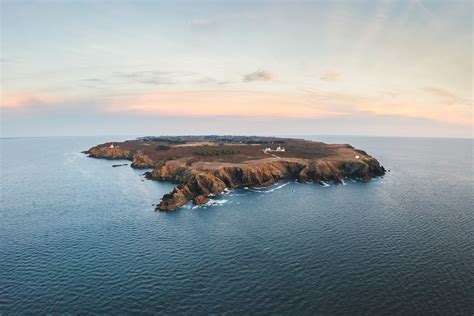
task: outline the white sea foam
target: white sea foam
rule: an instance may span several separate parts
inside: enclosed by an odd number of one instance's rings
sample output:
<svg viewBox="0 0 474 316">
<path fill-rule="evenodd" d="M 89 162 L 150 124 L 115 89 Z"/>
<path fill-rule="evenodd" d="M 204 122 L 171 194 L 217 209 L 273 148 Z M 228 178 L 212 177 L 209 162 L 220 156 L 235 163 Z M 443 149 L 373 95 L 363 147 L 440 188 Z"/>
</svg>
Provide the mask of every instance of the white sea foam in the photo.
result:
<svg viewBox="0 0 474 316">
<path fill-rule="evenodd" d="M 287 183 L 284 183 L 276 187 L 269 190 L 263 191 L 266 193 L 272 192 L 276 190 L 278 190 L 288 185 L 289 183 L 290 182 L 285 182 Z"/>
<path fill-rule="evenodd" d="M 269 187 L 265 187 L 261 188 L 257 187 L 252 189 L 245 188 L 249 191 L 261 193 L 269 193 L 274 192 L 274 191 L 282 188 L 289 184 L 289 182 L 285 182 L 285 183 L 275 186 Z"/>
<path fill-rule="evenodd" d="M 323 181 L 321 183 L 322 188 L 323 187 L 328 187 L 331 185 Z"/>
<path fill-rule="evenodd" d="M 183 206 L 183 208 L 188 209 L 193 209 L 210 207 L 217 206 L 222 206 L 226 204 L 229 200 L 219 199 L 221 200 L 209 199 L 209 201 L 204 204 L 200 205 L 194 205 L 190 203 L 186 204 L 188 205 Z"/>
<path fill-rule="evenodd" d="M 215 200 L 211 199 L 206 203 L 205 202 L 204 206 L 222 206 L 228 202 L 229 200 L 220 199 L 222 200 Z"/>
<path fill-rule="evenodd" d="M 249 194 L 247 193 L 231 193 L 228 195 L 232 197 L 237 196 L 243 196 Z"/>
</svg>

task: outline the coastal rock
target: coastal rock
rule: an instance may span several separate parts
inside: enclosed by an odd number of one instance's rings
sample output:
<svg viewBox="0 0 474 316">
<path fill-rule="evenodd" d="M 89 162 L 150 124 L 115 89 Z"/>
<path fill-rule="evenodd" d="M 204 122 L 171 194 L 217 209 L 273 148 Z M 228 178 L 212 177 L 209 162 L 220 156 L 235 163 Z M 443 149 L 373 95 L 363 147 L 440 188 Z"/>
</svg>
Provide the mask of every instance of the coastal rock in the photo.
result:
<svg viewBox="0 0 474 316">
<path fill-rule="evenodd" d="M 83 153 L 85 153 L 89 155 L 87 156 L 94 158 L 117 159 L 123 159 L 130 160 L 132 156 L 131 151 L 129 150 L 124 149 L 115 147 L 111 148 L 107 146 L 102 146 L 104 147 L 94 147 Z"/>
<path fill-rule="evenodd" d="M 206 203 L 210 200 L 209 199 L 207 196 L 203 195 L 199 195 L 195 197 L 194 196 L 193 203 L 195 205 L 201 205 Z"/>
<path fill-rule="evenodd" d="M 173 189 L 173 191 L 163 196 L 162 200 L 158 206 L 157 209 L 161 211 L 172 211 L 178 208 L 187 204 L 188 200 L 192 198 L 195 195 L 184 185 L 179 185 Z"/>
<path fill-rule="evenodd" d="M 151 168 L 155 166 L 155 162 L 149 157 L 141 151 L 138 152 L 132 156 L 132 162 L 131 166 L 134 168 Z"/>
<path fill-rule="evenodd" d="M 126 166 L 129 164 L 116 164 L 112 165 L 112 167 L 119 167 Z"/>
</svg>

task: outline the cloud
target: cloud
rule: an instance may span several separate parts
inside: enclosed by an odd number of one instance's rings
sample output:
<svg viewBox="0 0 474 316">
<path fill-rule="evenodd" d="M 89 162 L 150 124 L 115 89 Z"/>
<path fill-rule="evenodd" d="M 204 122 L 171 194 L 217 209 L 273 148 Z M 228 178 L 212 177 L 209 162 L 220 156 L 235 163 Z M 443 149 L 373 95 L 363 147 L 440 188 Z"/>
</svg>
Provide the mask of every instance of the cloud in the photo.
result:
<svg viewBox="0 0 474 316">
<path fill-rule="evenodd" d="M 255 72 L 246 74 L 243 76 L 243 80 L 244 82 L 261 81 L 270 81 L 274 79 L 276 77 L 271 73 L 269 72 L 264 70 L 260 70 Z"/>
<path fill-rule="evenodd" d="M 191 25 L 195 27 L 202 27 L 213 26 L 219 24 L 226 23 L 230 21 L 233 21 L 243 19 L 256 18 L 255 14 L 251 12 L 233 12 L 235 13 L 221 15 L 219 16 L 214 16 L 202 18 L 198 18 L 194 19 L 191 21 Z"/>
<path fill-rule="evenodd" d="M 441 102 L 447 105 L 453 105 L 457 104 L 468 105 L 473 103 L 468 100 L 460 97 L 454 94 L 447 90 L 441 88 L 435 87 L 425 87 L 421 89 L 423 90 L 439 100 Z"/>
<path fill-rule="evenodd" d="M 126 79 L 130 82 L 143 84 L 160 85 L 167 85 L 176 83 L 178 78 L 186 74 L 185 72 L 158 71 L 136 71 L 134 72 L 116 72 L 115 77 Z"/>
<path fill-rule="evenodd" d="M 197 73 L 188 71 L 136 71 L 134 72 L 116 72 L 115 77 L 126 80 L 129 82 L 134 83 L 156 85 L 167 85 L 190 84 L 202 85 L 206 84 L 223 85 L 227 85 L 232 83 L 231 81 L 221 80 L 207 76 L 199 78 Z"/>
<path fill-rule="evenodd" d="M 219 80 L 216 79 L 211 77 L 204 77 L 194 81 L 193 83 L 199 85 L 209 85 L 207 84 L 216 85 L 227 85 L 232 83 L 231 81 Z"/>
<path fill-rule="evenodd" d="M 200 91 L 174 91 L 117 97 L 111 100 L 105 109 L 111 112 L 122 112 L 134 114 L 176 116 L 188 117 L 193 116 L 213 116 L 217 118 L 226 116 L 255 117 L 265 118 L 288 117 L 304 119 L 308 118 L 341 117 L 357 115 L 386 115 L 410 118 L 419 118 L 462 125 L 472 125 L 472 118 L 467 112 L 459 109 L 440 107 L 434 107 L 428 102 L 416 102 L 412 99 L 389 99 L 382 97 L 370 97 L 330 92 L 316 91 L 307 91 L 299 93 L 287 93 L 228 90 L 202 90 Z"/>
<path fill-rule="evenodd" d="M 141 84 L 150 85 L 171 85 L 185 82 L 192 76 L 196 75 L 196 73 L 188 71 L 172 71 L 150 70 L 143 71 L 116 71 L 112 73 L 112 75 L 102 78 L 93 78 L 83 80 L 89 83 L 100 83 L 113 85 L 119 83 Z"/>
<path fill-rule="evenodd" d="M 206 26 L 213 25 L 217 23 L 217 19 L 213 18 L 209 18 L 205 19 L 195 19 L 191 21 L 191 24 L 194 26 Z"/>
<path fill-rule="evenodd" d="M 211 116 L 218 117 L 229 116 L 252 117 L 322 117 L 336 115 L 329 110 L 314 105 L 308 100 L 289 94 L 246 91 L 225 91 L 219 90 L 211 91 L 186 91 L 151 93 L 139 96 L 119 97 L 115 98 L 109 105 L 107 110 L 111 112 L 123 112 L 166 115 L 169 116 Z"/>
<path fill-rule="evenodd" d="M 86 78 L 88 79 L 83 79 L 83 81 L 87 82 L 100 83 L 104 83 L 104 80 L 103 80 L 99 78 Z"/>
<path fill-rule="evenodd" d="M 320 79 L 326 81 L 339 81 L 343 80 L 343 74 L 337 71 L 331 70 L 328 71 L 322 75 Z"/>
<path fill-rule="evenodd" d="M 64 99 L 57 96 L 41 94 L 21 93 L 16 93 L 18 94 L 3 95 L 0 100 L 0 108 L 5 109 L 21 109 L 29 107 L 29 108 L 58 103 Z"/>
<path fill-rule="evenodd" d="M 2 97 L 1 108 L 10 113 L 33 113 L 71 110 L 71 104 L 92 104 L 86 111 L 95 111 L 102 113 L 141 116 L 145 117 L 149 115 L 184 117 L 214 117 L 218 119 L 231 116 L 235 117 L 267 119 L 280 118 L 292 118 L 304 120 L 310 118 L 350 117 L 356 115 L 369 115 L 373 117 L 386 115 L 408 118 L 417 118 L 463 126 L 472 126 L 473 122 L 471 107 L 447 106 L 433 106 L 433 101 L 416 98 L 388 98 L 384 96 L 366 96 L 322 91 L 282 92 L 262 92 L 243 90 L 216 89 L 205 90 L 181 90 L 157 92 L 145 92 L 141 94 L 125 94 L 105 95 L 93 97 L 79 96 L 60 97 L 55 95 L 47 95 L 26 93 Z M 429 90 L 436 95 L 453 98 L 451 94 L 446 94 L 437 90 Z"/>
</svg>

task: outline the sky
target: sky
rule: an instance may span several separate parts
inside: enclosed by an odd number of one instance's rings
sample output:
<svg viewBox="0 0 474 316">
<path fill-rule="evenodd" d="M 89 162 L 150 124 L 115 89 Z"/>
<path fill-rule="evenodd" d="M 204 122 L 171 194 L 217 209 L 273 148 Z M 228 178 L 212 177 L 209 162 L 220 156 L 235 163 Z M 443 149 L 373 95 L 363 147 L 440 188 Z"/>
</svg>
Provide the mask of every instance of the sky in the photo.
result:
<svg viewBox="0 0 474 316">
<path fill-rule="evenodd" d="M 399 1 L 118 1 L 109 0 L 79 1 L 20 1 L 1 0 L 1 87 L 0 120 L 2 137 L 45 136 L 220 134 L 265 135 L 357 135 L 425 137 L 473 137 L 472 81 L 473 47 L 472 1 L 403 0 Z"/>
</svg>

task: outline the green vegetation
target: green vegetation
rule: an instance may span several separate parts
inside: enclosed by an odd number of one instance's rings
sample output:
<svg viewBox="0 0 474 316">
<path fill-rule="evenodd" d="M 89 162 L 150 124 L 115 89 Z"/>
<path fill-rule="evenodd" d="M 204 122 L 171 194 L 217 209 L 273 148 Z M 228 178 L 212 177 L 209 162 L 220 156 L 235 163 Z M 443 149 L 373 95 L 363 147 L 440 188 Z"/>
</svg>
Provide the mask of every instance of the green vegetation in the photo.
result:
<svg viewBox="0 0 474 316">
<path fill-rule="evenodd" d="M 158 145 L 156 148 L 156 150 L 160 151 L 167 150 L 168 150 L 172 147 L 165 145 Z"/>
<path fill-rule="evenodd" d="M 147 136 L 138 138 L 138 140 L 144 141 L 148 141 L 163 142 L 170 144 L 183 144 L 188 142 L 207 141 L 219 143 L 233 144 L 237 143 L 244 144 L 280 144 L 285 143 L 292 140 L 273 137 L 253 136 L 242 136 L 220 135 L 185 135 L 183 136 Z"/>
<path fill-rule="evenodd" d="M 231 155 L 235 155 L 240 153 L 240 151 L 230 148 L 217 148 L 208 147 L 204 148 L 201 148 L 194 152 L 194 154 L 201 156 L 214 156 Z"/>
</svg>

